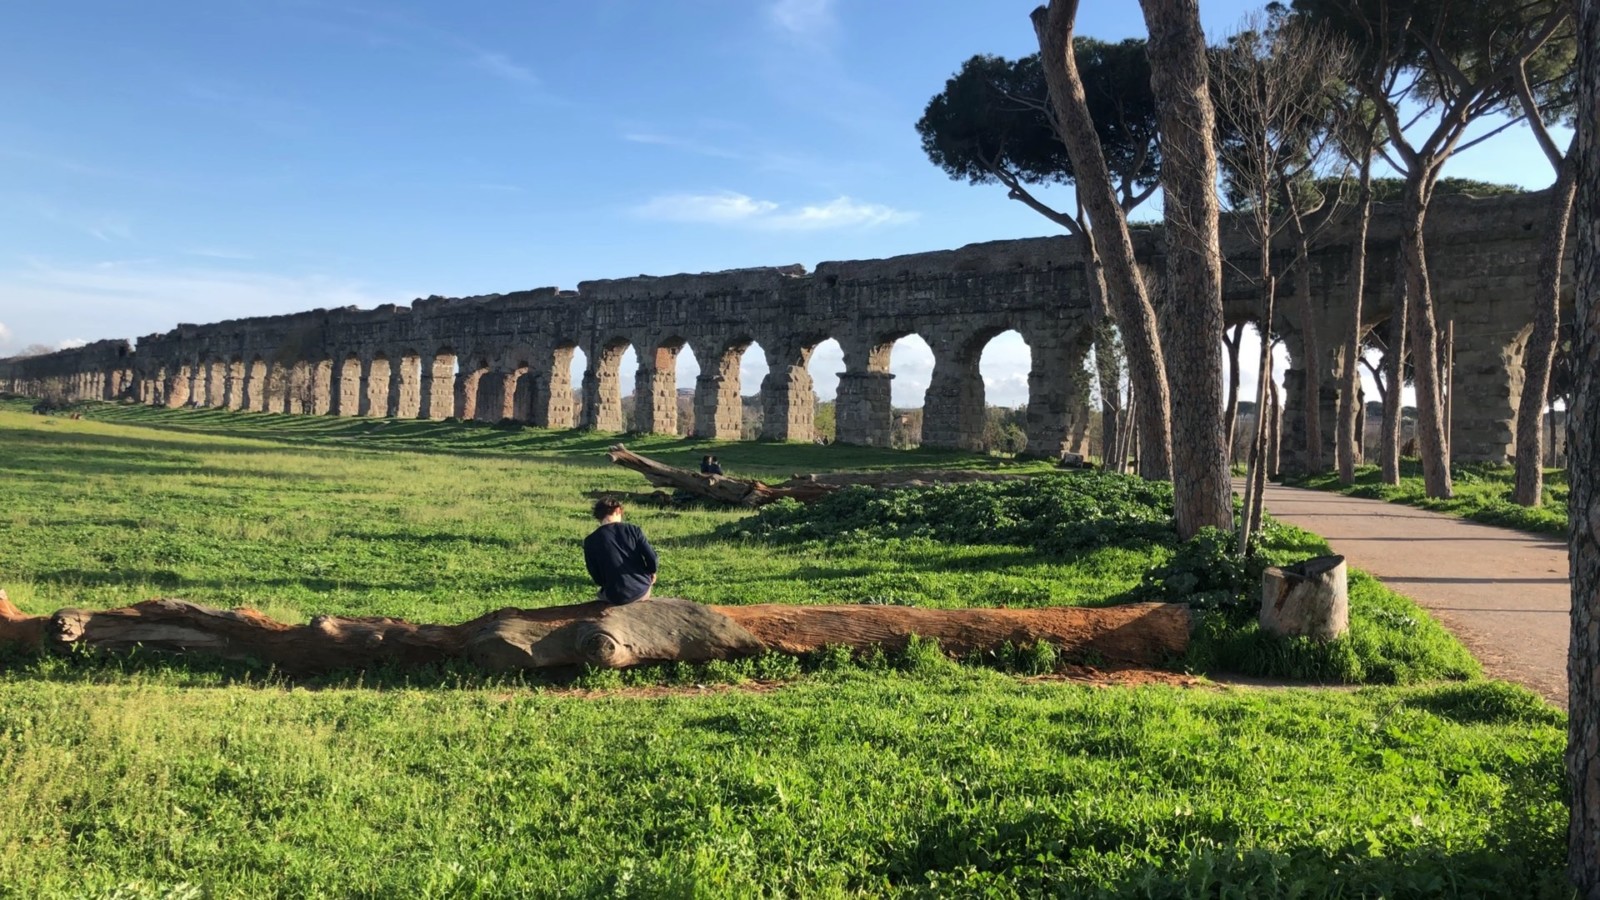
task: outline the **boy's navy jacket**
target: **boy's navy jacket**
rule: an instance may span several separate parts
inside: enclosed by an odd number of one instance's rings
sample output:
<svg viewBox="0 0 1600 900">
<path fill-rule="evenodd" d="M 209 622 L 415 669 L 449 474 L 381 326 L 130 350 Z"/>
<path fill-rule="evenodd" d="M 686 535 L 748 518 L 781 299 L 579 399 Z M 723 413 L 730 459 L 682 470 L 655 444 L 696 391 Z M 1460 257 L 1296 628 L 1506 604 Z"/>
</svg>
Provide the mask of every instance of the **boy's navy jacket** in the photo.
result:
<svg viewBox="0 0 1600 900">
<path fill-rule="evenodd" d="M 584 553 L 587 570 L 596 584 L 600 586 L 600 599 L 614 603 L 626 603 L 638 600 L 649 592 L 658 563 L 657 555 L 638 526 L 623 521 L 601 525 L 584 540 Z"/>
</svg>

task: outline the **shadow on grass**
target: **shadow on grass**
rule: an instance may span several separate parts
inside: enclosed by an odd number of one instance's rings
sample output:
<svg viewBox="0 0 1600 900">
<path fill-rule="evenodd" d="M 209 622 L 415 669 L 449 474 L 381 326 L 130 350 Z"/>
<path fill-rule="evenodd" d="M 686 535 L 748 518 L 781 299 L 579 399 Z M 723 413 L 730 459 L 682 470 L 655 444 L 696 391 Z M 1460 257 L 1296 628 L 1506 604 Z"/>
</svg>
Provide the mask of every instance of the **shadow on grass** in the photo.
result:
<svg viewBox="0 0 1600 900">
<path fill-rule="evenodd" d="M 885 861 L 878 873 L 893 887 L 919 895 L 1058 895 L 1110 897 L 1444 896 L 1562 898 L 1572 896 L 1565 878 L 1563 847 L 1543 833 L 1543 822 L 1526 810 L 1540 809 L 1548 791 L 1543 783 L 1528 783 L 1508 794 L 1492 815 L 1486 838 L 1477 847 L 1425 835 L 1394 834 L 1397 846 L 1386 846 L 1378 831 L 1342 847 L 1316 843 L 1308 837 L 1271 847 L 1255 846 L 1246 833 L 1247 822 L 1179 814 L 1155 822 L 1144 816 L 1057 816 L 1040 811 L 1009 815 L 987 808 L 953 813 L 920 829 L 915 843 Z M 1086 882 L 1080 872 L 1097 857 L 1110 861 L 1124 856 L 1130 847 L 1145 848 L 1137 864 L 1103 868 L 1107 873 Z"/>
<path fill-rule="evenodd" d="M 802 443 L 719 441 L 704 438 L 513 427 L 458 420 L 433 421 L 274 414 L 212 409 L 164 409 L 146 406 L 99 403 L 87 406 L 91 420 L 192 433 L 297 444 L 325 444 L 407 452 L 504 456 L 517 454 L 594 455 L 591 466 L 610 466 L 602 455 L 613 443 L 625 443 L 670 463 L 688 467 L 706 452 L 718 453 L 731 474 L 773 478 L 775 473 L 945 467 L 984 470 L 1009 469 L 1044 470 L 1047 465 L 957 451 L 928 449 L 896 450 Z M 21 412 L 26 407 L 13 403 L 2 406 Z"/>
</svg>

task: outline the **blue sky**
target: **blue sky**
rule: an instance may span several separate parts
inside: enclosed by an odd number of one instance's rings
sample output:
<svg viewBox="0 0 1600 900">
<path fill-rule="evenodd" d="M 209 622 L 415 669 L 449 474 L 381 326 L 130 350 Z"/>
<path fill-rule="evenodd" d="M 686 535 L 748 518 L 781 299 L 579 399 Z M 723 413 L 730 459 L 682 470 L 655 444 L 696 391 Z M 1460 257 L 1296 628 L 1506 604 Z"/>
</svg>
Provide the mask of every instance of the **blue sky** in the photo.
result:
<svg viewBox="0 0 1600 900">
<path fill-rule="evenodd" d="M 951 182 L 922 155 L 913 126 L 928 99 L 970 54 L 1021 55 L 1037 49 L 1028 16 L 1033 0 L 731 0 L 409 3 L 236 0 L 8 4 L 0 14 L 0 280 L 0 351 L 165 331 L 179 323 L 545 286 L 575 287 L 583 279 L 893 255 L 1051 232 L 1050 225 L 994 188 Z M 1446 173 L 1544 186 L 1552 176 L 1525 133 L 1509 133 L 1461 157 Z M 1025 400 L 1026 345 L 1002 335 L 984 356 L 991 403 Z M 1144 33 L 1132 1 L 1083 5 L 1079 32 L 1112 40 Z M 897 403 L 918 405 L 931 357 L 906 345 L 895 352 Z M 1259 4 L 1203 0 L 1207 30 L 1220 37 Z M 822 350 L 812 369 L 827 396 L 837 356 Z M 746 355 L 747 392 L 764 369 L 753 352 Z"/>
</svg>

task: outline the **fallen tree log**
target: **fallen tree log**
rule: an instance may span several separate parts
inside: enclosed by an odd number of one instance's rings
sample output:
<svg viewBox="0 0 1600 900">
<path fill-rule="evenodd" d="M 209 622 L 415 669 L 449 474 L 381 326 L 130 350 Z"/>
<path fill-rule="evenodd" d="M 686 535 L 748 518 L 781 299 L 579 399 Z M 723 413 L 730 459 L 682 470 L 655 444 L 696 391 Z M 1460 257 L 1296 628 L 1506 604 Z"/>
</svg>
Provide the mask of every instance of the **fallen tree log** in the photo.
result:
<svg viewBox="0 0 1600 900">
<path fill-rule="evenodd" d="M 0 646 L 61 652 L 80 647 L 122 652 L 136 647 L 263 663 L 293 676 L 384 665 L 412 667 L 461 658 L 493 671 L 556 670 L 581 666 L 623 668 L 646 663 L 730 659 L 774 651 L 796 655 L 840 644 L 855 649 L 903 647 L 912 635 L 935 639 L 951 655 L 1047 641 L 1070 653 L 1092 653 L 1109 662 L 1154 666 L 1185 652 L 1191 623 L 1186 605 L 1148 603 L 1099 608 L 933 610 L 885 606 L 708 606 L 677 599 L 656 599 L 622 606 L 594 602 L 541 609 L 502 609 L 457 625 L 415 624 L 392 618 L 318 616 L 302 626 L 278 622 L 250 609 L 220 610 L 176 599 L 158 599 L 110 610 L 63 609 L 47 616 L 26 616 L 0 593 Z"/>
<path fill-rule="evenodd" d="M 630 451 L 621 443 L 608 449 L 608 457 L 618 465 L 641 474 L 655 487 L 673 489 L 725 504 L 756 507 L 785 498 L 792 498 L 803 503 L 813 502 L 851 485 L 865 485 L 880 488 L 919 486 L 946 483 L 992 482 L 1023 479 L 1030 476 L 988 472 L 938 470 L 860 473 L 799 474 L 780 484 L 770 485 L 758 480 L 722 475 L 709 475 L 671 466 Z"/>
<path fill-rule="evenodd" d="M 671 466 L 631 452 L 621 443 L 609 448 L 608 457 L 616 464 L 641 474 L 654 486 L 682 491 L 725 504 L 755 507 L 788 497 L 804 502 L 811 502 L 837 490 L 841 486 L 822 484 L 805 484 L 793 487 L 770 486 L 758 480 L 738 478 L 724 475 L 707 475 Z"/>
</svg>

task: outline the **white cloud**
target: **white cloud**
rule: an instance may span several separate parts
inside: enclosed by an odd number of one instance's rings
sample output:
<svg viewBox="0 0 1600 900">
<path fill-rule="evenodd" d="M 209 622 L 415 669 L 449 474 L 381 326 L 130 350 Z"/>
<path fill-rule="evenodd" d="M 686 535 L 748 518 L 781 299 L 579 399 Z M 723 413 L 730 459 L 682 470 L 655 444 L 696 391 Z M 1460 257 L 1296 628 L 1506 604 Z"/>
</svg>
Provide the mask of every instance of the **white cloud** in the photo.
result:
<svg viewBox="0 0 1600 900">
<path fill-rule="evenodd" d="M 13 336 L 11 330 L 2 322 L 0 322 L 0 346 L 6 345 L 10 343 Z"/>
<path fill-rule="evenodd" d="M 768 8 L 768 14 L 772 22 L 789 35 L 804 42 L 815 42 L 830 33 L 836 24 L 833 0 L 776 0 Z"/>
<path fill-rule="evenodd" d="M 509 82 L 526 87 L 538 87 L 541 83 L 540 78 L 530 69 L 516 62 L 503 53 L 481 49 L 476 49 L 471 62 L 474 67 Z"/>
<path fill-rule="evenodd" d="M 646 131 L 634 131 L 622 134 L 623 140 L 632 143 L 665 147 L 703 156 L 725 159 L 743 159 L 744 155 L 736 151 L 688 138 Z"/>
<path fill-rule="evenodd" d="M 666 221 L 717 224 L 732 224 L 751 221 L 770 215 L 777 210 L 778 204 L 768 201 L 762 201 L 734 192 L 721 192 L 710 194 L 673 194 L 657 196 L 635 210 L 641 217 Z"/>
<path fill-rule="evenodd" d="M 914 219 L 916 214 L 879 204 L 859 202 L 845 195 L 828 202 L 787 208 L 776 202 L 758 199 L 736 192 L 724 191 L 710 194 L 672 194 L 657 196 L 634 210 L 641 217 L 666 221 L 699 224 L 735 225 L 775 231 L 808 231 L 852 227 L 867 227 L 905 223 Z"/>
<path fill-rule="evenodd" d="M 57 349 L 62 350 L 71 349 L 84 346 L 89 342 L 87 340 L 79 338 L 68 338 L 57 343 Z"/>
</svg>

